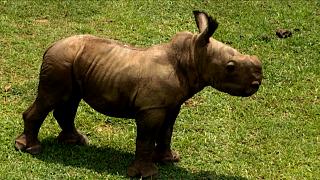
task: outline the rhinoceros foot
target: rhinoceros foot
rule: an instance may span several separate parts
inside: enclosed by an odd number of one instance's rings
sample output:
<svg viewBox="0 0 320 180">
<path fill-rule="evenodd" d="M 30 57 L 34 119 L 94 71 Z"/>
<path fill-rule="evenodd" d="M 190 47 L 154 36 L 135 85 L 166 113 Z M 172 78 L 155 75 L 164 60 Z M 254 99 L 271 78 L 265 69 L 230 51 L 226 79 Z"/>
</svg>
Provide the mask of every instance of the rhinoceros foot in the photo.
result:
<svg viewBox="0 0 320 180">
<path fill-rule="evenodd" d="M 158 169 L 154 163 L 150 162 L 145 162 L 137 160 L 134 160 L 132 164 L 128 167 L 128 172 L 127 170 L 128 176 L 133 177 L 142 177 L 142 179 L 147 179 L 145 178 L 151 179 L 149 178 L 154 179 L 157 177 L 158 173 Z"/>
<path fill-rule="evenodd" d="M 62 131 L 57 138 L 58 142 L 66 144 L 83 145 L 87 145 L 89 141 L 88 142 L 88 138 L 84 135 L 80 134 L 78 131 L 72 132 L 66 132 Z"/>
<path fill-rule="evenodd" d="M 25 134 L 22 134 L 16 138 L 15 143 L 15 148 L 18 150 L 25 152 L 27 152 L 33 155 L 38 154 L 40 153 L 42 149 L 39 141 L 37 140 L 32 141 L 27 143 L 27 139 Z"/>
<path fill-rule="evenodd" d="M 167 164 L 169 163 L 178 162 L 180 161 L 180 155 L 175 151 L 169 150 L 165 150 L 167 151 L 155 151 L 154 155 L 153 156 L 153 161 L 156 162 Z"/>
</svg>

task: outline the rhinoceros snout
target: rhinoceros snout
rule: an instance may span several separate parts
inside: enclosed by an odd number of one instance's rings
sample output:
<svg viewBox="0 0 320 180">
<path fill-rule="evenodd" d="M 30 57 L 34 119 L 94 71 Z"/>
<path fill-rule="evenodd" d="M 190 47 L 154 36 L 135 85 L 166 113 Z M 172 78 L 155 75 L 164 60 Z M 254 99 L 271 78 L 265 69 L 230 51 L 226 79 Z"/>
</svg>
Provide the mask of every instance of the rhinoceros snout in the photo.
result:
<svg viewBox="0 0 320 180">
<path fill-rule="evenodd" d="M 253 81 L 247 89 L 242 93 L 241 94 L 240 96 L 245 97 L 251 96 L 252 95 L 257 92 L 261 84 L 259 81 Z"/>
<path fill-rule="evenodd" d="M 252 89 L 257 91 L 258 90 L 260 86 L 260 82 L 258 81 L 253 81 L 250 86 L 251 89 L 252 87 Z"/>
</svg>

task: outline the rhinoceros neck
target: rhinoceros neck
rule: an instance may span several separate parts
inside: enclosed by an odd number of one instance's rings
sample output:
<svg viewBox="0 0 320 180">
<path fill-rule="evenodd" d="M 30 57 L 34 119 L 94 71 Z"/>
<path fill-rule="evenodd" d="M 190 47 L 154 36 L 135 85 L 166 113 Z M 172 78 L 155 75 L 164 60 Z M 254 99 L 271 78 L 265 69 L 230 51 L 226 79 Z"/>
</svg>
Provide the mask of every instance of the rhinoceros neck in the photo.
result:
<svg viewBox="0 0 320 180">
<path fill-rule="evenodd" d="M 171 42 L 171 53 L 170 51 L 172 62 L 176 70 L 176 72 L 181 84 L 184 88 L 188 90 L 189 97 L 190 96 L 191 96 L 202 90 L 205 86 L 205 84 L 203 83 L 199 74 L 199 68 L 197 63 L 195 59 L 194 58 L 194 49 L 195 39 L 193 34 L 188 32 L 182 32 L 184 33 L 179 33 L 175 36 Z"/>
</svg>

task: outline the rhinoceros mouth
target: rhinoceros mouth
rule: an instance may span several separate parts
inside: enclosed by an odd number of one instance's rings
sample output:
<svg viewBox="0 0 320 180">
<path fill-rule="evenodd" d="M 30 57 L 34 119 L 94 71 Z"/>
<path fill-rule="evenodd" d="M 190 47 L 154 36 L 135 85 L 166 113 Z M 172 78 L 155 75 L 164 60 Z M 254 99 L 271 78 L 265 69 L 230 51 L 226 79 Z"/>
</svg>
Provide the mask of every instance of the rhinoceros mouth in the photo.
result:
<svg viewBox="0 0 320 180">
<path fill-rule="evenodd" d="M 257 92 L 259 88 L 261 83 L 258 81 L 254 81 L 250 84 L 249 88 L 245 90 L 242 96 L 245 97 L 251 96 L 252 95 Z"/>
<path fill-rule="evenodd" d="M 249 84 L 245 86 L 243 86 L 239 84 L 234 84 L 228 83 L 230 84 L 225 84 L 222 86 L 215 86 L 217 87 L 211 86 L 213 87 L 220 91 L 227 93 L 233 96 L 247 97 L 252 95 L 257 92 L 261 84 L 261 82 L 257 80 L 253 81 Z"/>
<path fill-rule="evenodd" d="M 259 88 L 261 83 L 258 81 L 253 81 L 248 87 L 244 88 L 242 86 L 242 88 L 238 86 L 239 87 L 230 88 L 232 87 L 226 88 L 226 87 L 222 89 L 218 89 L 229 94 L 233 96 L 247 97 L 252 95 L 257 92 Z"/>
</svg>

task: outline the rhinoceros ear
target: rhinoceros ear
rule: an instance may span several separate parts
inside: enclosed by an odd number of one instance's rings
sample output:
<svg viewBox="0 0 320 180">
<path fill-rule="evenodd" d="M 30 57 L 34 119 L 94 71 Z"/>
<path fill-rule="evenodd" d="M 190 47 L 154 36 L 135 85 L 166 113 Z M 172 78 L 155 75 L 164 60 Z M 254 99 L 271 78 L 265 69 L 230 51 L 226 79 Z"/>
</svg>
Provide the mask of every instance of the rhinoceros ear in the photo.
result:
<svg viewBox="0 0 320 180">
<path fill-rule="evenodd" d="M 199 30 L 200 34 L 197 41 L 201 44 L 198 44 L 204 46 L 209 42 L 209 39 L 213 34 L 216 30 L 218 26 L 218 22 L 206 13 L 205 12 L 197 11 L 193 11 L 193 13 L 195 17 L 196 23 Z"/>
</svg>

